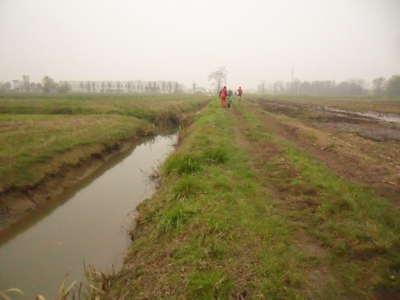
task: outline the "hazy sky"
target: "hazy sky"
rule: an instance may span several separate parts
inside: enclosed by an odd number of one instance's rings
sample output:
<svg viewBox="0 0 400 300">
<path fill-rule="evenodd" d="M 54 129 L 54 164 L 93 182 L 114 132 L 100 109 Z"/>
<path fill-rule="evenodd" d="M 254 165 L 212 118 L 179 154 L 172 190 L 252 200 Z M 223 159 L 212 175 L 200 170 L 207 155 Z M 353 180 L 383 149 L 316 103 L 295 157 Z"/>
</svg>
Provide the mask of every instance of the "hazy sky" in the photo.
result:
<svg viewBox="0 0 400 300">
<path fill-rule="evenodd" d="M 277 80 L 290 81 L 294 67 L 294 77 L 302 80 L 334 80 L 338 82 L 354 78 L 361 78 L 369 82 L 380 76 L 388 78 L 396 74 L 400 75 L 400 0 L 176 0 L 0 0 L 0 81 L 22 80 L 22 75 L 29 75 L 31 82 L 39 82 L 46 75 L 56 80 L 158 80 L 177 81 L 190 87 L 194 81 L 198 86 L 209 87 L 208 75 L 224 65 L 228 72 L 228 87 L 256 88 L 260 81 L 273 82 Z"/>
</svg>

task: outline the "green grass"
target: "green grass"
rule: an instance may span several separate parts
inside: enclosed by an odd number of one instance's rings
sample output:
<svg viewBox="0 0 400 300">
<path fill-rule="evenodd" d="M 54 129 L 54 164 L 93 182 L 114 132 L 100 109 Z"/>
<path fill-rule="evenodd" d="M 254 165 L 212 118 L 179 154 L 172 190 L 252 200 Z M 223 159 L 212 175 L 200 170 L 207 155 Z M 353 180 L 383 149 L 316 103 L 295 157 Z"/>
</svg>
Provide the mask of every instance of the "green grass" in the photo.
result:
<svg viewBox="0 0 400 300">
<path fill-rule="evenodd" d="M 260 110 L 259 101 L 248 98 L 240 104 L 234 104 L 234 109 L 220 109 L 218 100 L 212 101 L 199 113 L 191 116 L 181 123 L 179 143 L 176 152 L 169 156 L 159 171 L 161 175 L 161 186 L 153 197 L 144 201 L 137 207 L 138 214 L 134 238 L 120 273 L 106 275 L 92 270 L 89 275 L 92 294 L 85 295 L 84 299 L 374 299 L 382 295 L 397 296 L 400 286 L 400 213 L 392 208 L 386 199 L 381 198 L 373 189 L 353 183 L 339 176 L 316 158 L 278 134 L 270 113 Z M 84 107 L 101 111 L 100 115 L 63 115 L 60 121 L 53 115 L 3 115 L 3 134 L 12 133 L 9 143 L 25 141 L 27 145 L 47 143 L 49 151 L 38 151 L 14 145 L 14 153 L 18 155 L 18 163 L 28 165 L 33 153 L 38 164 L 51 160 L 60 153 L 65 154 L 81 148 L 77 137 L 68 140 L 69 133 L 98 145 L 129 137 L 129 132 L 138 130 L 134 123 L 144 121 L 132 117 L 130 111 L 148 111 L 147 102 L 141 107 L 129 107 L 124 97 L 111 104 L 100 101 L 96 105 L 90 98 Z M 187 103 L 181 98 L 181 106 L 172 100 L 168 109 L 160 108 L 159 120 L 169 119 L 162 113 L 169 110 L 185 114 Z M 348 107 L 364 99 L 349 104 L 343 99 L 322 99 L 321 102 L 337 101 Z M 0 142 L 0 153 L 13 153 Z M 325 151 L 334 151 L 337 146 L 333 143 L 328 143 Z M 29 180 L 30 172 L 20 175 L 23 180 Z M 291 118 L 281 117 L 278 122 L 286 123 Z M 51 134 L 46 134 L 46 125 L 51 124 Z M 278 101 L 300 101 L 297 97 Z M 306 139 L 315 140 L 317 135 L 310 134 Z M 309 98 L 310 103 L 321 103 L 313 98 Z M 77 99 L 61 99 L 60 101 L 77 101 Z M 190 104 L 192 112 L 198 108 Z M 87 150 L 92 143 L 82 146 Z M 31 120 L 36 126 L 29 127 Z M 386 109 L 393 112 L 394 106 Z"/>
<path fill-rule="evenodd" d="M 238 106 L 239 115 L 235 115 L 232 110 L 219 109 L 218 102 L 213 102 L 197 115 L 192 125 L 181 130 L 181 143 L 176 152 L 167 159 L 161 170 L 162 186 L 152 198 L 140 204 L 135 237 L 125 262 L 126 269 L 112 277 L 112 283 L 101 299 L 113 298 L 214 299 L 309 299 L 371 299 L 377 289 L 391 290 L 398 285 L 399 247 L 400 234 L 399 213 L 390 209 L 389 205 L 370 189 L 354 185 L 339 177 L 314 158 L 278 136 L 249 109 L 258 107 L 254 103 Z"/>
<path fill-rule="evenodd" d="M 157 128 L 153 126 L 175 125 L 179 124 L 184 115 L 195 112 L 208 101 L 208 97 L 181 95 L 84 95 L 74 94 L 70 95 L 20 94 L 0 94 L 0 194 L 9 190 L 32 188 L 43 180 L 49 175 L 53 175 L 61 172 L 65 166 L 74 166 L 89 159 L 93 156 L 99 157 L 103 153 L 117 150 L 123 142 L 132 142 L 143 136 L 154 134 Z"/>
</svg>

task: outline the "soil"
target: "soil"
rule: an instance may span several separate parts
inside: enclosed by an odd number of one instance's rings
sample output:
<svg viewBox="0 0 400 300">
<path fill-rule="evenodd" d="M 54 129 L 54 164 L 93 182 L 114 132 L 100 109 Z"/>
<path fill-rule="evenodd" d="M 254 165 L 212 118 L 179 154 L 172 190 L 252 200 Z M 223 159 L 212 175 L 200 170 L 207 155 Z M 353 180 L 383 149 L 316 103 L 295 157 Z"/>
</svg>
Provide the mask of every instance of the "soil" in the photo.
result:
<svg viewBox="0 0 400 300">
<path fill-rule="evenodd" d="M 382 197 L 386 198 L 396 209 L 400 209 L 400 115 L 391 115 L 379 113 L 369 113 L 350 111 L 304 104 L 274 102 L 261 99 L 257 101 L 263 110 L 274 114 L 278 117 L 283 116 L 289 117 L 276 122 L 276 133 L 282 136 L 314 156 L 328 167 L 349 180 L 374 189 Z"/>
</svg>

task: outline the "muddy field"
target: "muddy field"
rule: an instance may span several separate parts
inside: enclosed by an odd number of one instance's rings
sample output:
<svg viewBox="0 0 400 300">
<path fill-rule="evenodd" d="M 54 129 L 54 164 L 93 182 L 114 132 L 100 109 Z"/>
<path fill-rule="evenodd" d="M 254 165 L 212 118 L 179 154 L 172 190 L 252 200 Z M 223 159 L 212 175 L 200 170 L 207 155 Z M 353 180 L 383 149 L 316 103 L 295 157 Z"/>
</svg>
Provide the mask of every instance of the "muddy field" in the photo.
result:
<svg viewBox="0 0 400 300">
<path fill-rule="evenodd" d="M 318 106 L 311 104 L 295 103 L 260 99 L 254 101 L 266 112 L 276 115 L 279 120 L 276 125 L 278 133 L 312 154 L 329 167 L 348 179 L 374 188 L 383 197 L 388 199 L 396 209 L 400 209 L 400 115 L 377 112 L 351 111 L 329 106 Z"/>
</svg>

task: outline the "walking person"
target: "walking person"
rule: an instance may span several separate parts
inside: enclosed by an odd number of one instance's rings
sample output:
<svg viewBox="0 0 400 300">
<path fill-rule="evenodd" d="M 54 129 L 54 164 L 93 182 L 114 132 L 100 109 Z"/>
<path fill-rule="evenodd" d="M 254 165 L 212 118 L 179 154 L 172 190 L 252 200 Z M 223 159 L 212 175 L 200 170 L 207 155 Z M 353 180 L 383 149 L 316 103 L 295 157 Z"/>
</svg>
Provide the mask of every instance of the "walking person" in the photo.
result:
<svg viewBox="0 0 400 300">
<path fill-rule="evenodd" d="M 228 91 L 227 102 L 227 108 L 231 108 L 232 106 L 232 96 Z"/>
<path fill-rule="evenodd" d="M 241 87 L 240 85 L 237 91 L 237 95 L 239 98 L 239 102 L 241 99 L 241 97 L 243 92 Z"/>
<path fill-rule="evenodd" d="M 227 91 L 226 86 L 224 86 L 219 93 L 219 96 L 221 100 L 221 107 L 226 108 L 226 103 Z"/>
</svg>

